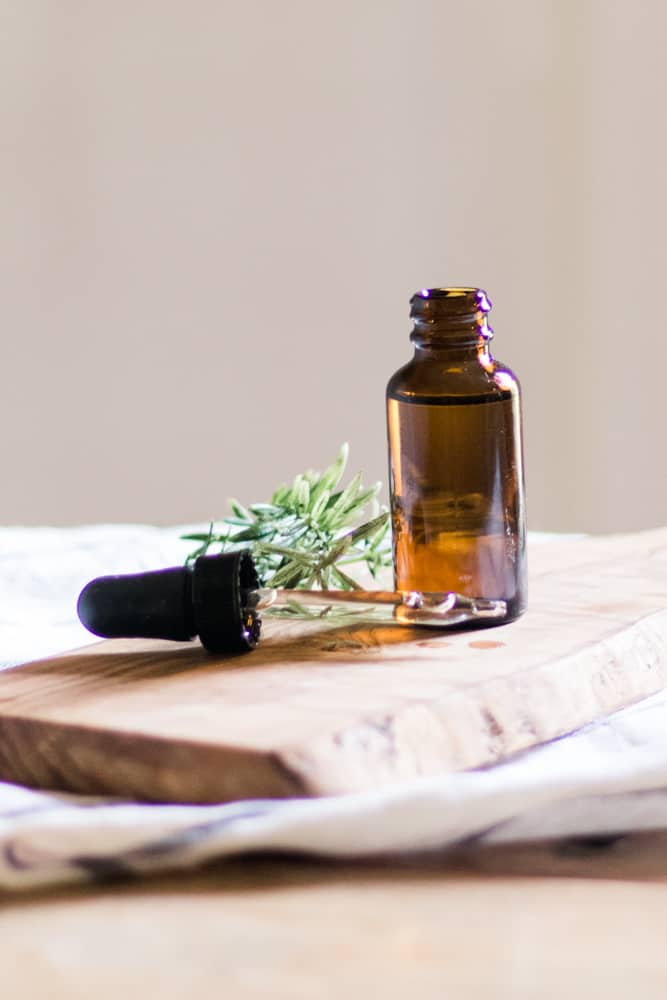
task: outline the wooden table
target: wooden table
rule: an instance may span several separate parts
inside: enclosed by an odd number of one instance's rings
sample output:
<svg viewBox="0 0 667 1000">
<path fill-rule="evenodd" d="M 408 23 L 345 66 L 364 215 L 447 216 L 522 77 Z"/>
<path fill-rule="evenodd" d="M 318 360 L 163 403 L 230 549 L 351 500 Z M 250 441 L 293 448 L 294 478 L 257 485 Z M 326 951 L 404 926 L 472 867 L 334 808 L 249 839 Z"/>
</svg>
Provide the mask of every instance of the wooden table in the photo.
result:
<svg viewBox="0 0 667 1000">
<path fill-rule="evenodd" d="M 548 846 L 495 848 L 374 865 L 335 865 L 284 859 L 245 859 L 190 876 L 4 900 L 0 916 L 0 955 L 3 997 L 13 1000 L 100 1000 L 124 998 L 282 998 L 294 1000 L 336 997 L 430 998 L 535 1000 L 539 998 L 664 1000 L 667 995 L 667 834 L 628 837 L 614 842 L 567 842 Z"/>
<path fill-rule="evenodd" d="M 310 1000 L 330 997 L 459 1000 L 557 1000 L 664 1000 L 667 995 L 667 833 L 601 841 L 560 842 L 549 845 L 469 849 L 443 855 L 354 865 L 274 858 L 236 860 L 194 875 L 21 897 L 0 897 L 0 1000 L 126 1000 L 133 997 Z M 664 645 L 644 641 L 644 616 L 664 605 L 664 574 L 656 559 L 667 547 L 665 532 L 656 544 L 651 536 L 617 542 L 628 549 L 596 569 L 589 595 L 593 615 L 576 617 L 577 630 L 591 620 L 622 636 L 637 618 L 636 666 L 621 649 L 612 657 L 609 636 L 604 637 L 605 660 L 569 661 L 572 671 L 548 667 L 559 686 L 577 683 L 593 694 L 589 703 L 574 696 L 537 699 L 551 721 L 546 729 L 535 714 L 528 743 L 499 746 L 510 753 L 663 687 Z M 28 689 L 45 665 L 5 674 L 6 734 L 15 726 L 18 751 L 3 763 L 15 780 L 53 781 L 53 753 L 39 756 L 34 731 L 19 732 L 19 725 L 65 727 L 69 747 L 77 721 L 72 712 L 88 712 L 90 697 L 105 697 L 108 727 L 123 734 L 117 701 L 119 669 L 78 670 L 83 658 L 68 657 L 48 667 L 49 678 L 66 672 L 69 696 L 53 703 Z M 194 663 L 189 671 L 162 670 L 173 687 L 198 680 L 232 686 L 236 675 Z M 564 564 L 573 567 L 571 551 L 561 545 L 545 549 L 541 557 L 545 580 Z M 582 567 L 568 578 L 562 602 L 551 598 L 546 607 L 571 609 L 573 579 L 581 590 L 586 577 Z M 486 763 L 503 755 L 479 726 L 481 748 L 491 746 L 491 757 L 480 757 L 474 747 L 460 766 Z M 139 675 L 133 665 L 132 698 L 156 681 L 152 659 Z M 107 770 L 111 781 L 124 776 L 114 755 Z M 67 786 L 89 790 L 87 772 Z M 573 554 L 589 561 L 589 544 Z M 550 718 L 561 703 L 568 718 Z M 76 683 L 82 687 L 80 700 L 69 697 Z M 503 701 L 493 689 L 494 713 Z M 90 772 L 99 777 L 101 755 Z M 519 730 L 509 725 L 502 730 L 511 736 Z M 182 725 L 182 713 L 167 716 Z"/>
</svg>

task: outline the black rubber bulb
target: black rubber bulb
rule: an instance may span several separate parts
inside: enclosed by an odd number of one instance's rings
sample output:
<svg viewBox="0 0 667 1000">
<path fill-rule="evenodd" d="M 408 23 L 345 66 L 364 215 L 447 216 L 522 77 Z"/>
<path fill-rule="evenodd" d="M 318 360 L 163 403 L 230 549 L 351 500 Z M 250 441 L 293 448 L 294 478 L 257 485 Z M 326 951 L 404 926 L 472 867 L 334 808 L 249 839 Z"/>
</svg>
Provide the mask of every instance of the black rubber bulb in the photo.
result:
<svg viewBox="0 0 667 1000">
<path fill-rule="evenodd" d="M 87 584 L 79 596 L 77 607 L 79 619 L 88 630 L 101 637 L 141 637 L 188 641 L 198 635 L 205 648 L 211 653 L 244 652 L 254 649 L 259 639 L 260 618 L 246 600 L 247 593 L 257 588 L 259 583 L 255 567 L 249 552 L 242 551 L 198 558 L 192 567 L 179 567 L 136 574 L 100 577 Z"/>
</svg>

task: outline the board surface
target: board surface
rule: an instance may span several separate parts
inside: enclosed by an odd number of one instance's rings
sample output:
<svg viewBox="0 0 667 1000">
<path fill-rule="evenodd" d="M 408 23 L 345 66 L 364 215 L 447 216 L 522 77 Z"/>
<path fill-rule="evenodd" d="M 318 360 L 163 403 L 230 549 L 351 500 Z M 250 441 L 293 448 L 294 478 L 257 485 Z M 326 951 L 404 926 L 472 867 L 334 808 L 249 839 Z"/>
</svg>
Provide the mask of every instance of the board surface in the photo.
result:
<svg viewBox="0 0 667 1000">
<path fill-rule="evenodd" d="M 98 794 L 114 794 L 152 801 L 214 802 L 240 798 L 322 795 L 368 789 L 418 776 L 487 765 L 566 733 L 667 686 L 667 529 L 636 534 L 565 541 L 535 546 L 530 553 L 529 611 L 520 620 L 498 628 L 459 632 L 265 619 L 261 644 L 251 655 L 212 659 L 199 645 L 137 640 L 112 640 L 0 673 L 0 780 Z"/>
</svg>

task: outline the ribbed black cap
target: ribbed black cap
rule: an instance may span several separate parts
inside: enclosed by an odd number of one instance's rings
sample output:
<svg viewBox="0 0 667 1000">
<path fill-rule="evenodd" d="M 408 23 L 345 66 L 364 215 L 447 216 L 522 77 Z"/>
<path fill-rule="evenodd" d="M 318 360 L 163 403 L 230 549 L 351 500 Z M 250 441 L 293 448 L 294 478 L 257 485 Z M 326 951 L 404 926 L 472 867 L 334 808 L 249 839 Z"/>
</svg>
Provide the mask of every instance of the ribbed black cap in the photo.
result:
<svg viewBox="0 0 667 1000">
<path fill-rule="evenodd" d="M 211 652 L 243 652 L 253 649 L 259 640 L 260 628 L 260 617 L 246 605 L 245 593 L 257 588 L 259 584 L 257 573 L 249 552 L 245 550 L 221 555 L 199 557 L 194 564 L 192 592 L 192 601 L 196 630 L 203 645 Z"/>
<path fill-rule="evenodd" d="M 140 637 L 187 641 L 199 635 L 203 645 L 211 653 L 245 652 L 254 648 L 259 640 L 260 620 L 257 614 L 247 606 L 246 593 L 258 587 L 258 578 L 250 553 L 243 551 L 198 557 L 193 567 L 178 567 L 138 574 L 100 577 L 88 583 L 79 596 L 77 610 L 82 624 L 91 632 L 102 637 Z"/>
</svg>

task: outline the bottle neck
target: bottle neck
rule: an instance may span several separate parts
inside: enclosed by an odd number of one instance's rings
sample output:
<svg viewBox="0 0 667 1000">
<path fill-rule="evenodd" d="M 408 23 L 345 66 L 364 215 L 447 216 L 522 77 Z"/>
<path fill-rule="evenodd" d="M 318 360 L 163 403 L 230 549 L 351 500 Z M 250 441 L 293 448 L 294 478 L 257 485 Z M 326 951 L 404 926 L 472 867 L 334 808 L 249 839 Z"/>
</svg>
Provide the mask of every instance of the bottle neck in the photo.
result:
<svg viewBox="0 0 667 1000">
<path fill-rule="evenodd" d="M 486 295 L 481 289 L 467 288 L 440 288 L 436 289 L 424 289 L 411 298 L 411 315 L 414 321 L 414 326 L 410 336 L 418 355 L 440 353 L 488 354 L 488 345 L 494 334 L 488 322 L 487 315 L 491 307 Z"/>
<path fill-rule="evenodd" d="M 479 338 L 469 343 L 461 344 L 455 344 L 444 342 L 415 343 L 414 360 L 419 361 L 439 361 L 453 364 L 477 362 L 484 367 L 492 364 L 493 360 L 489 347 L 489 339 Z"/>
</svg>

